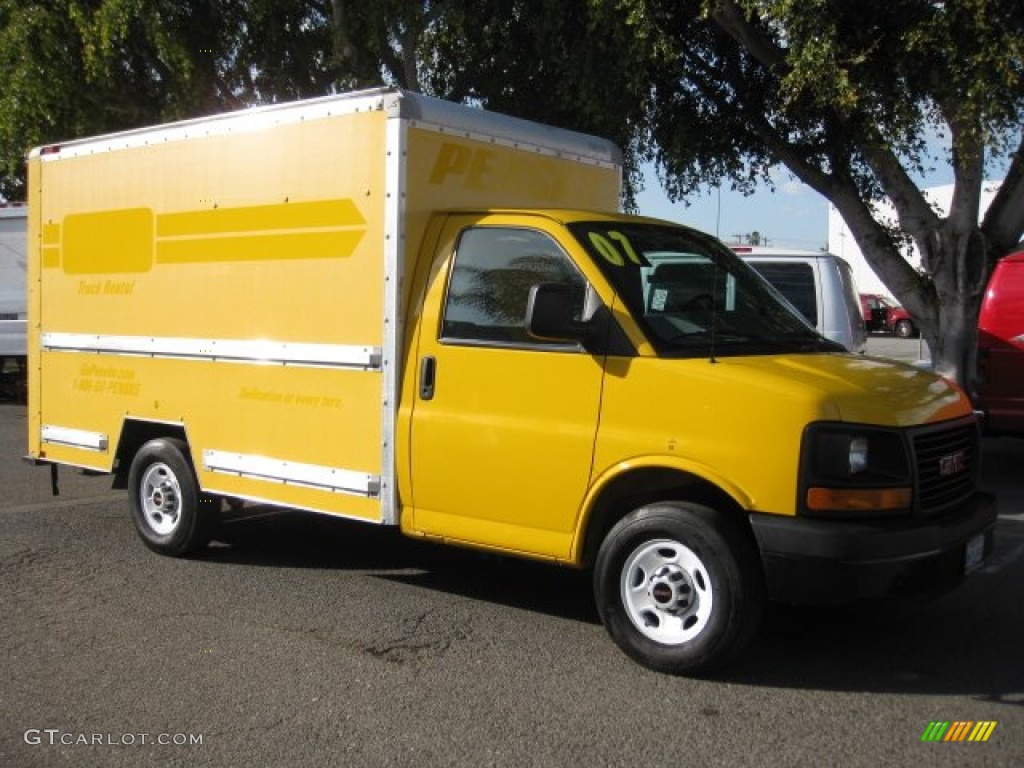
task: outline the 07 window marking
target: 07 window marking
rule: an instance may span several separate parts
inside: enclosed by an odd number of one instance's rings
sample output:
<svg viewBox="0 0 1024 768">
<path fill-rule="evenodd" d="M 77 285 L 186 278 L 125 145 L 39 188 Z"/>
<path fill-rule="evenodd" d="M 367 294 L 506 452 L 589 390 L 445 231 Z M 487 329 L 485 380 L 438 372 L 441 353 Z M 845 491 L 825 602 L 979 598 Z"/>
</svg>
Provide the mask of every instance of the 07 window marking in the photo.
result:
<svg viewBox="0 0 1024 768">
<path fill-rule="evenodd" d="M 605 234 L 593 231 L 588 232 L 588 238 L 595 249 L 610 265 L 618 267 L 624 266 L 627 259 L 635 265 L 642 266 L 644 263 L 626 236 L 617 230 L 606 230 Z M 613 240 L 621 246 L 622 251 L 611 241 Z"/>
</svg>

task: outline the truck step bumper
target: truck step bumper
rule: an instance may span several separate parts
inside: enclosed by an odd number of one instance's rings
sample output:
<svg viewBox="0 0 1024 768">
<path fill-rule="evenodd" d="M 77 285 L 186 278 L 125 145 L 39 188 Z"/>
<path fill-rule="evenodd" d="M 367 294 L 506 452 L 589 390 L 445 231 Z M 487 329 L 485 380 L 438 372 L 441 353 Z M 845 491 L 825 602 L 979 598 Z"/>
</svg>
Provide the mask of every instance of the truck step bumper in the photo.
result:
<svg viewBox="0 0 1024 768">
<path fill-rule="evenodd" d="M 979 492 L 961 509 L 934 519 L 901 518 L 866 522 L 799 518 L 755 513 L 749 517 L 761 554 L 770 599 L 784 602 L 811 604 L 847 603 L 862 599 L 939 593 L 956 585 L 971 571 L 980 566 L 992 552 L 997 511 L 994 496 Z"/>
</svg>

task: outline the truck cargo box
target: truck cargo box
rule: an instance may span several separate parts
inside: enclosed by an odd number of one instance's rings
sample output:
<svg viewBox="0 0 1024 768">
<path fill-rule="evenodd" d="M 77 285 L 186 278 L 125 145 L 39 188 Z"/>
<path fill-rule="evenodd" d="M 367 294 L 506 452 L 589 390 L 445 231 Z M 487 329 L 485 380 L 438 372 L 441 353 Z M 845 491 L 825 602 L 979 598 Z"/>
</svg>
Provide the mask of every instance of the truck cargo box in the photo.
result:
<svg viewBox="0 0 1024 768">
<path fill-rule="evenodd" d="M 408 307 L 407 280 L 436 210 L 534 206 L 617 210 L 621 178 L 620 153 L 610 142 L 401 91 L 381 89 L 250 110 L 35 149 L 30 155 L 30 371 L 29 454 L 36 459 L 120 473 L 142 443 L 171 429 L 188 445 L 202 491 L 387 523 L 398 523 L 394 444 L 404 325 Z"/>
</svg>

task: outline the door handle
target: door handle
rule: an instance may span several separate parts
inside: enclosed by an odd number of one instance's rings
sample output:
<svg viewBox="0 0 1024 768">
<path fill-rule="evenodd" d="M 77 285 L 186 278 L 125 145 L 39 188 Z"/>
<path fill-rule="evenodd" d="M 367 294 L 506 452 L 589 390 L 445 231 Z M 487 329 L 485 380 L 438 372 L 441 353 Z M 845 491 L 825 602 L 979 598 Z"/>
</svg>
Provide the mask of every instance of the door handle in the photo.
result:
<svg viewBox="0 0 1024 768">
<path fill-rule="evenodd" d="M 420 378 L 419 390 L 421 399 L 426 400 L 430 400 L 434 397 L 436 369 L 436 361 L 434 357 L 428 355 L 421 358 L 420 370 L 419 374 Z"/>
</svg>

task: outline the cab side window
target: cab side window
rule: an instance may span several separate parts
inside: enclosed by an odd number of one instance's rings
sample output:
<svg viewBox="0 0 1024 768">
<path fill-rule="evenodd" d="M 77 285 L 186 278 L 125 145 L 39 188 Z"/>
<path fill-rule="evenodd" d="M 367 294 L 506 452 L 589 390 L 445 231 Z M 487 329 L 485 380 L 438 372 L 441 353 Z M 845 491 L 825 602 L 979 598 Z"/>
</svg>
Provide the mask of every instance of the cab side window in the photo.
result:
<svg viewBox="0 0 1024 768">
<path fill-rule="evenodd" d="M 586 282 L 561 248 L 549 235 L 535 230 L 506 227 L 476 227 L 463 230 L 458 242 L 448 287 L 441 332 L 442 340 L 482 343 L 493 342 L 518 346 L 565 346 L 559 342 L 543 341 L 529 336 L 525 326 L 526 309 L 531 286 L 538 283 L 559 283 L 571 286 L 575 319 L 581 319 L 586 299 Z"/>
</svg>

